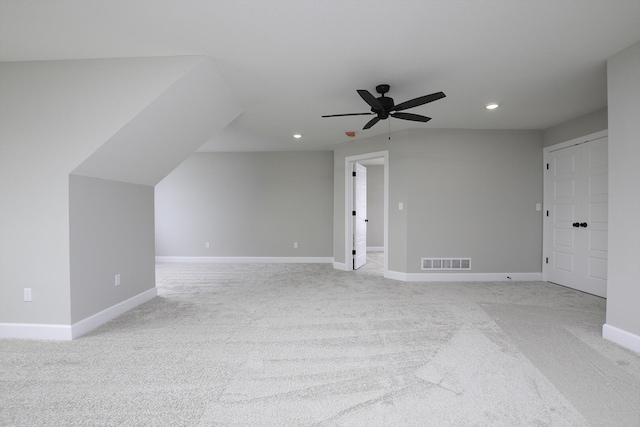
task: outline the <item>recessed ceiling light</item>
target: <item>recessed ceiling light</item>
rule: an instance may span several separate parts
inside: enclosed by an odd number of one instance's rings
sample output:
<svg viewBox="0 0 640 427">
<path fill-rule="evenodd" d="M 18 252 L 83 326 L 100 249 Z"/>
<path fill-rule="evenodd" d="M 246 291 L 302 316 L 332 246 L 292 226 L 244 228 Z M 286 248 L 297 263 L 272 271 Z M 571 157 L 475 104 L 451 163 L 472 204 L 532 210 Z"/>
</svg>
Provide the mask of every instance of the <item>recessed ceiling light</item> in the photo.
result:
<svg viewBox="0 0 640 427">
<path fill-rule="evenodd" d="M 497 109 L 499 106 L 500 105 L 496 103 L 493 103 L 486 105 L 485 109 L 492 110 Z"/>
<path fill-rule="evenodd" d="M 293 137 L 297 139 L 298 139 L 302 138 L 302 134 L 294 134 Z"/>
</svg>

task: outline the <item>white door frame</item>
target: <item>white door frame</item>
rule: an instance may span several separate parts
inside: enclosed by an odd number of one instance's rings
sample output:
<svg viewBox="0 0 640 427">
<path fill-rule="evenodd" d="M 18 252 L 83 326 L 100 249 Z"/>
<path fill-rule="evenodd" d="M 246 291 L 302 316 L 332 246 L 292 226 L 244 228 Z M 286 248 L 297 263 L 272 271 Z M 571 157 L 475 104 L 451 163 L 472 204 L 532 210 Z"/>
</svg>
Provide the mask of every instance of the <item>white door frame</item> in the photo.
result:
<svg viewBox="0 0 640 427">
<path fill-rule="evenodd" d="M 344 169 L 345 171 L 345 208 L 344 212 L 345 230 L 344 240 L 345 244 L 345 248 L 344 257 L 346 266 L 349 271 L 353 271 L 352 255 L 353 245 L 353 220 L 352 216 L 353 206 L 353 180 L 351 163 L 369 159 L 384 158 L 384 177 L 383 212 L 384 234 L 384 276 L 387 277 L 388 273 L 388 232 L 389 210 L 388 198 L 389 180 L 389 150 L 380 151 L 345 157 Z"/>
<path fill-rule="evenodd" d="M 352 181 L 354 185 L 353 204 L 354 202 L 352 220 L 354 234 L 353 239 L 355 247 L 355 254 L 353 257 L 353 269 L 359 269 L 367 263 L 367 171 L 367 167 L 359 162 L 349 164 L 353 167 L 352 172 L 356 174 Z"/>
<path fill-rule="evenodd" d="M 543 219 L 542 272 L 542 277 L 543 281 L 548 281 L 548 271 L 549 265 L 547 261 L 549 254 L 548 248 L 551 242 L 548 235 L 550 231 L 549 227 L 551 226 L 547 216 L 548 206 L 546 206 L 547 196 L 546 192 L 549 178 L 547 178 L 546 167 L 550 160 L 550 154 L 551 152 L 603 138 L 608 136 L 608 130 L 604 130 L 598 132 L 583 136 L 550 146 L 544 147 L 543 152 L 543 199 L 545 203 L 543 214 Z"/>
</svg>

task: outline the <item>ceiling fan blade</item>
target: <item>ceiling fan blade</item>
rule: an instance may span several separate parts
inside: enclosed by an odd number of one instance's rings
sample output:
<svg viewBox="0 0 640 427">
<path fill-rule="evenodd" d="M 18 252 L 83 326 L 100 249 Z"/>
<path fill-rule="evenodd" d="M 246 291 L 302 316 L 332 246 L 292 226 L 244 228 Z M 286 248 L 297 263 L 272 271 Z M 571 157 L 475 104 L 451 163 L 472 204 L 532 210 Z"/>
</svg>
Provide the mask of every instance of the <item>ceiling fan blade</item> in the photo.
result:
<svg viewBox="0 0 640 427">
<path fill-rule="evenodd" d="M 375 113 L 369 112 L 367 113 L 351 113 L 341 114 L 329 115 L 325 115 L 321 116 L 324 118 L 331 117 L 353 116 L 360 115 L 371 115 Z"/>
<path fill-rule="evenodd" d="M 369 129 L 370 128 L 377 123 L 380 119 L 380 118 L 376 116 L 366 124 L 363 128 L 363 130 Z"/>
<path fill-rule="evenodd" d="M 413 121 L 424 122 L 428 122 L 432 118 L 424 116 L 410 113 L 406 113 L 398 112 L 399 113 L 394 113 L 390 114 L 392 117 L 400 119 Z"/>
<path fill-rule="evenodd" d="M 383 108 L 378 99 L 373 96 L 369 91 L 365 90 L 357 90 L 357 93 L 361 96 L 363 100 L 373 108 L 379 110 L 383 110 Z"/>
<path fill-rule="evenodd" d="M 427 95 L 410 100 L 406 101 L 394 106 L 392 110 L 395 111 L 399 111 L 415 107 L 444 98 L 446 95 L 442 92 L 439 92 Z"/>
</svg>

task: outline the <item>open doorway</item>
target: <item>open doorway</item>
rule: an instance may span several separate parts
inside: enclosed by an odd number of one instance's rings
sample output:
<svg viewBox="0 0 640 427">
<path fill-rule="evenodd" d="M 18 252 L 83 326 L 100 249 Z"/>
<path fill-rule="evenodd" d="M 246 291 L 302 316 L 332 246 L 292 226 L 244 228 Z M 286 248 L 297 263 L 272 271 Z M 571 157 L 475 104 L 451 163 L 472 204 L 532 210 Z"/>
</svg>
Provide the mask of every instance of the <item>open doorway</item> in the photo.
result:
<svg viewBox="0 0 640 427">
<path fill-rule="evenodd" d="M 386 276 L 388 268 L 388 151 L 380 151 L 345 158 L 345 260 L 350 269 L 369 274 Z M 381 182 L 373 183 L 375 190 L 380 192 L 381 206 L 375 207 L 368 213 L 365 207 L 365 216 L 358 215 L 357 204 L 362 202 L 362 192 L 358 193 L 357 177 L 353 173 L 356 167 L 365 168 L 369 167 L 373 172 L 375 169 L 374 177 L 381 175 Z M 363 246 L 358 236 L 362 237 L 362 227 L 358 227 L 359 221 L 363 223 L 365 232 L 372 230 L 365 237 L 367 243 Z M 368 216 L 373 215 L 375 223 Z M 369 198 L 365 194 L 365 204 Z M 364 185 L 369 188 L 369 181 Z M 364 250 L 367 255 L 362 255 Z"/>
</svg>

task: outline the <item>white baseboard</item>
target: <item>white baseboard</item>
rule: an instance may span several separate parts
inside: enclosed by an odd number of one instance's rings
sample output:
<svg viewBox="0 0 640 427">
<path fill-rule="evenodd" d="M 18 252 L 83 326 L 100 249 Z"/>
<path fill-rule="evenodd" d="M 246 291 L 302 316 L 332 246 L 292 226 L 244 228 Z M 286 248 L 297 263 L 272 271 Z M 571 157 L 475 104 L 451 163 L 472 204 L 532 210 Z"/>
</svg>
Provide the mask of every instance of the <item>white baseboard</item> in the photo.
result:
<svg viewBox="0 0 640 427">
<path fill-rule="evenodd" d="M 8 338 L 13 339 L 44 340 L 72 340 L 72 325 L 56 324 L 39 324 L 17 323 L 0 323 L 0 339 L 4 339 Z"/>
<path fill-rule="evenodd" d="M 99 327 L 113 319 L 142 304 L 151 300 L 157 296 L 157 288 L 154 287 L 106 309 L 100 312 L 86 318 L 72 325 L 72 339 L 77 338 Z"/>
<path fill-rule="evenodd" d="M 506 281 L 542 281 L 542 273 L 408 273 L 392 271 L 388 271 L 384 276 L 390 279 L 408 282 L 483 282 Z"/>
<path fill-rule="evenodd" d="M 348 267 L 346 263 L 339 263 L 334 261 L 333 264 L 333 268 L 337 270 L 346 271 L 352 271 L 352 269 Z"/>
<path fill-rule="evenodd" d="M 101 326 L 109 321 L 142 304 L 158 296 L 156 287 L 148 290 L 71 325 L 57 324 L 35 324 L 13 323 L 0 323 L 0 338 L 30 339 L 37 340 L 71 340 L 79 337 Z"/>
<path fill-rule="evenodd" d="M 638 353 L 640 353 L 640 336 L 634 334 L 618 328 L 608 324 L 604 324 L 602 333 L 604 338 L 626 348 Z"/>
<path fill-rule="evenodd" d="M 170 256 L 156 256 L 155 259 L 157 263 L 325 263 L 329 264 L 333 263 L 333 258 L 329 257 L 192 257 Z"/>
<path fill-rule="evenodd" d="M 384 277 L 390 279 L 394 280 L 407 282 L 407 273 L 399 272 L 389 270 L 384 273 Z"/>
<path fill-rule="evenodd" d="M 384 248 L 383 246 L 381 247 L 373 246 L 369 246 L 366 248 L 367 252 L 384 252 Z"/>
</svg>

